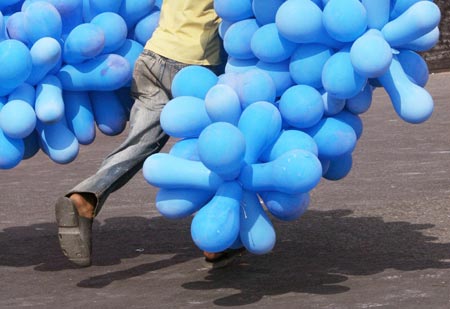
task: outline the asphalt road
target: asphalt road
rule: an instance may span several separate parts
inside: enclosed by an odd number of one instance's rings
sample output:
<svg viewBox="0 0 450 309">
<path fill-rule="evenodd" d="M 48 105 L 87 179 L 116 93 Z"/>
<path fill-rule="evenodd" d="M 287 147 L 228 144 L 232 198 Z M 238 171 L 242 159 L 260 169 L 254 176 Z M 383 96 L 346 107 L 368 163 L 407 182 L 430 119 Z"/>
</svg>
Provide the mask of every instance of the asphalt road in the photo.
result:
<svg viewBox="0 0 450 309">
<path fill-rule="evenodd" d="M 435 99 L 435 110 L 431 119 L 420 125 L 407 124 L 397 117 L 384 90 L 377 90 L 370 110 L 363 115 L 364 131 L 355 151 L 352 171 L 345 179 L 335 182 L 323 180 L 312 192 L 310 209 L 299 220 L 292 222 L 273 221 L 277 234 L 277 244 L 271 253 L 261 256 L 246 254 L 238 264 L 219 270 L 210 270 L 204 267 L 202 256 L 190 238 L 190 220 L 170 221 L 160 216 L 154 208 L 155 189 L 147 184 L 140 173 L 128 184 L 110 197 L 94 225 L 93 266 L 81 269 L 71 265 L 59 251 L 53 205 L 57 198 L 96 169 L 105 155 L 120 142 L 123 136 L 107 137 L 99 133 L 94 143 L 83 147 L 75 162 L 67 165 L 56 165 L 41 153 L 10 170 L 0 172 L 0 308 L 32 307 L 37 308 L 192 308 L 226 307 L 291 308 L 450 308 L 450 73 L 431 74 L 427 88 Z"/>
</svg>

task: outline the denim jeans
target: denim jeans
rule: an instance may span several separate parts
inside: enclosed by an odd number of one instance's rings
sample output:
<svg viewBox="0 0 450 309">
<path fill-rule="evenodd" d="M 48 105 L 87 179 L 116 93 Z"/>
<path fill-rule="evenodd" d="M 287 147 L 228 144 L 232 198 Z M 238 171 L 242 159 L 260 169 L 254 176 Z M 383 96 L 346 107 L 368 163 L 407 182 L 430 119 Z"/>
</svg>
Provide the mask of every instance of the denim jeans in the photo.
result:
<svg viewBox="0 0 450 309">
<path fill-rule="evenodd" d="M 166 103 L 172 98 L 171 91 L 171 84 L 175 74 L 181 69 L 188 65 L 163 57 L 148 50 L 144 50 L 135 63 L 130 94 L 134 101 L 130 114 L 128 135 L 123 143 L 105 158 L 97 172 L 77 185 L 65 195 L 69 196 L 73 193 L 93 193 L 97 199 L 97 204 L 95 208 L 95 215 L 98 214 L 109 194 L 119 189 L 125 184 L 141 169 L 146 158 L 152 154 L 159 152 L 170 137 L 162 129 L 160 123 L 160 114 Z M 208 67 L 214 71 L 215 67 Z"/>
</svg>

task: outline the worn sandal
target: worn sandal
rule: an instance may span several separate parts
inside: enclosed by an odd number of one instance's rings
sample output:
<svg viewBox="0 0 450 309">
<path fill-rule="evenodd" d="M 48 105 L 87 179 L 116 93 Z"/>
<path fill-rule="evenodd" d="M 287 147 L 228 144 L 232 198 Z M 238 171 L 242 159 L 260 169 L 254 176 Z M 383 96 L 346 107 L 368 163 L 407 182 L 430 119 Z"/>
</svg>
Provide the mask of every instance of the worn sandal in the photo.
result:
<svg viewBox="0 0 450 309">
<path fill-rule="evenodd" d="M 204 262 L 205 260 L 205 267 L 213 269 L 216 269 L 225 267 L 237 261 L 242 256 L 245 251 L 244 247 L 236 249 L 228 249 L 224 251 L 220 252 L 220 253 L 216 258 L 210 259 L 206 257 L 205 256 Z"/>
<path fill-rule="evenodd" d="M 79 215 L 75 206 L 69 198 L 65 197 L 61 197 L 56 201 L 55 208 L 56 219 L 58 226 L 58 237 L 60 246 L 65 256 L 73 263 L 79 266 L 86 267 L 91 265 L 91 243 L 92 225 L 93 219 L 86 218 Z"/>
</svg>

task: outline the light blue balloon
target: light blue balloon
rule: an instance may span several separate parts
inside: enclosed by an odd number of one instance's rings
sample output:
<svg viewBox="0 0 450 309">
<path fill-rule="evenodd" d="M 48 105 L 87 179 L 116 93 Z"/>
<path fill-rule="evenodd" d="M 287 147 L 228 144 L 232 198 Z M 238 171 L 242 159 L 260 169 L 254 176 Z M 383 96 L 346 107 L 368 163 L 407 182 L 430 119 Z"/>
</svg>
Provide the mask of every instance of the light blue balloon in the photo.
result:
<svg viewBox="0 0 450 309">
<path fill-rule="evenodd" d="M 105 46 L 105 34 L 102 28 L 96 24 L 88 23 L 84 23 L 75 27 L 68 35 L 64 43 L 63 54 L 63 59 L 66 64 L 78 64 L 95 57 L 101 54 Z"/>
<path fill-rule="evenodd" d="M 252 4 L 252 0 L 214 0 L 214 8 L 218 16 L 220 16 L 224 20 L 234 22 L 253 17 Z"/>
<path fill-rule="evenodd" d="M 227 182 L 220 186 L 216 194 L 209 203 L 200 209 L 194 217 L 191 224 L 191 235 L 194 242 L 200 249 L 209 252 L 220 252 L 225 250 L 233 244 L 239 235 L 240 225 L 240 216 L 239 212 L 242 195 L 242 188 L 235 182 Z"/>
<path fill-rule="evenodd" d="M 127 114 L 117 95 L 112 91 L 90 91 L 89 95 L 96 124 L 100 131 L 106 135 L 111 136 L 117 135 L 123 132 L 126 126 L 127 120 Z"/>
<path fill-rule="evenodd" d="M 217 84 L 230 86 L 233 90 L 237 91 L 238 87 L 238 86 L 240 83 L 240 78 L 242 75 L 242 74 L 235 72 L 226 72 L 228 73 L 221 74 L 218 78 Z"/>
<path fill-rule="evenodd" d="M 207 93 L 205 99 L 205 105 L 206 111 L 211 121 L 216 122 L 227 122 L 234 125 L 237 125 L 242 111 L 241 106 L 238 95 L 233 88 L 225 84 L 217 84 L 212 87 Z"/>
<path fill-rule="evenodd" d="M 200 161 L 200 158 L 198 150 L 198 138 L 185 138 L 177 141 L 174 144 L 171 148 L 169 152 L 169 154 L 177 157 L 183 158 L 188 160 L 199 161 Z"/>
<path fill-rule="evenodd" d="M 261 101 L 252 104 L 244 110 L 239 121 L 238 126 L 245 138 L 246 144 L 246 151 L 244 160 L 248 164 L 252 164 L 258 161 L 264 150 L 275 142 L 279 135 L 281 130 L 281 116 L 277 108 L 272 103 Z"/>
<path fill-rule="evenodd" d="M 74 134 L 67 128 L 65 117 L 55 123 L 47 124 L 38 121 L 36 128 L 39 131 L 40 143 L 43 150 L 53 162 L 61 164 L 67 164 L 73 161 L 77 156 L 79 152 L 79 144 Z"/>
<path fill-rule="evenodd" d="M 328 59 L 333 55 L 334 51 L 330 47 L 320 44 L 301 44 L 294 52 L 290 60 L 289 69 L 293 80 L 298 84 L 303 84 L 311 86 L 317 89 L 322 88 L 322 80 L 321 80 L 323 68 Z"/>
<path fill-rule="evenodd" d="M 276 96 L 276 91 L 275 84 L 269 74 L 261 70 L 257 69 L 252 69 L 243 73 L 240 77 L 240 82 L 237 88 L 237 93 L 242 106 L 244 109 L 255 102 L 264 101 L 274 103 Z"/>
<path fill-rule="evenodd" d="M 126 39 L 124 43 L 119 49 L 115 50 L 114 54 L 121 56 L 127 60 L 131 68 L 134 68 L 135 63 L 138 58 L 142 52 L 144 48 L 145 47 L 138 42 L 134 40 L 128 39 Z M 131 87 L 132 79 L 132 71 L 131 69 L 128 77 L 128 81 L 127 84 L 126 82 L 124 87 Z"/>
<path fill-rule="evenodd" d="M 322 98 L 324 107 L 324 111 L 323 115 L 326 116 L 332 116 L 340 112 L 344 109 L 346 102 L 346 100 L 337 98 L 331 95 L 327 92 L 322 93 Z"/>
<path fill-rule="evenodd" d="M 63 98 L 65 105 L 65 115 L 68 127 L 74 134 L 80 144 L 87 145 L 93 142 L 96 136 L 96 132 L 95 121 L 93 112 L 88 92 L 81 92 L 63 91 Z"/>
<path fill-rule="evenodd" d="M 35 85 L 39 82 L 61 61 L 62 49 L 60 43 L 56 40 L 47 36 L 36 41 L 32 46 L 30 50 L 31 60 L 32 58 L 32 69 L 30 74 L 26 81 L 28 84 Z"/>
<path fill-rule="evenodd" d="M 419 38 L 428 33 L 438 26 L 440 21 L 441 15 L 439 7 L 431 1 L 420 1 L 411 6 L 406 11 L 396 18 L 385 25 L 381 31 L 387 42 L 393 47 L 401 46 Z"/>
<path fill-rule="evenodd" d="M 244 158 L 246 147 L 245 137 L 237 127 L 227 122 L 215 122 L 204 129 L 201 133 L 198 139 L 198 150 L 200 158 L 204 165 L 211 170 L 219 175 L 226 180 L 234 180 L 239 174 L 244 162 Z"/>
<path fill-rule="evenodd" d="M 102 51 L 105 54 L 113 52 L 118 49 L 124 44 L 127 37 L 128 31 L 127 25 L 122 17 L 116 13 L 110 12 L 105 12 L 95 16 L 90 23 L 99 27 L 103 31 L 104 35 L 104 47 Z"/>
<path fill-rule="evenodd" d="M 258 24 L 254 18 L 251 18 L 236 22 L 231 25 L 226 32 L 224 37 L 223 44 L 225 50 L 229 56 L 234 58 L 241 59 L 251 59 L 255 57 L 251 48 L 251 40 L 254 34 L 259 28 Z"/>
<path fill-rule="evenodd" d="M 138 42 L 143 45 L 150 39 L 154 31 L 157 27 L 159 22 L 160 16 L 160 11 L 156 6 L 148 15 L 140 20 L 136 25 L 134 29 L 134 39 Z"/>
<path fill-rule="evenodd" d="M 3 130 L 0 129 L 0 169 L 10 169 L 16 167 L 20 163 L 23 158 L 24 154 L 24 143 L 22 139 L 17 139 L 11 138 L 4 134 Z"/>
<path fill-rule="evenodd" d="M 407 10 L 414 4 L 420 1 L 433 1 L 431 0 L 394 0 L 392 1 L 391 2 L 391 10 L 390 19 L 395 19 L 402 14 Z"/>
<path fill-rule="evenodd" d="M 244 189 L 255 192 L 266 191 L 277 191 L 289 194 L 305 193 L 313 189 L 319 182 L 322 176 L 322 168 L 319 159 L 311 152 L 299 149 L 295 149 L 285 153 L 273 161 L 265 163 L 257 163 L 245 166 L 240 174 L 239 179 Z"/>
<path fill-rule="evenodd" d="M 369 29 L 376 29 L 381 30 L 384 25 L 388 22 L 390 18 L 391 0 L 379 0 L 375 1 L 371 0 L 361 0 L 361 1 L 365 8 L 367 13 L 367 21 Z"/>
<path fill-rule="evenodd" d="M 352 127 L 345 122 L 334 117 L 325 117 L 314 126 L 305 130 L 306 133 L 313 137 L 318 147 L 319 158 L 324 159 L 333 159 L 353 151 L 356 145 L 357 137 L 355 132 Z"/>
<path fill-rule="evenodd" d="M 258 24 L 263 25 L 275 22 L 275 17 L 277 12 L 280 7 L 286 0 L 252 0 L 252 8 L 253 12 Z"/>
<path fill-rule="evenodd" d="M 22 139 L 26 137 L 32 133 L 35 128 L 36 124 L 36 115 L 34 110 L 32 106 L 28 103 L 22 100 L 10 100 L 0 111 L 0 127 L 4 134 L 11 138 L 18 139 Z"/>
<path fill-rule="evenodd" d="M 122 0 L 121 6 L 120 6 L 118 14 L 123 17 L 127 25 L 127 29 L 133 29 L 137 22 L 149 14 L 153 9 L 155 4 L 155 0 L 148 0 L 144 1 L 140 0 Z"/>
<path fill-rule="evenodd" d="M 392 51 L 390 46 L 383 37 L 380 31 L 373 29 L 368 31 L 354 42 L 350 50 L 350 56 L 353 67 L 358 74 L 366 78 L 374 78 L 383 75 L 389 68 L 392 58 Z"/>
<path fill-rule="evenodd" d="M 292 54 L 296 48 L 297 44 L 281 36 L 279 32 L 275 23 L 271 23 L 262 26 L 256 30 L 251 39 L 251 49 L 254 55 L 261 60 L 265 62 L 274 63 L 280 62 L 288 59 Z"/>
<path fill-rule="evenodd" d="M 231 57 L 228 57 L 227 64 L 226 62 L 225 69 L 225 73 L 229 74 L 230 73 L 242 73 L 256 68 L 256 65 L 259 60 L 255 57 L 256 58 L 246 59 L 239 59 Z"/>
<path fill-rule="evenodd" d="M 409 42 L 405 44 L 400 45 L 398 48 L 403 49 L 410 49 L 417 52 L 422 52 L 427 51 L 434 47 L 439 41 L 440 37 L 440 34 L 439 27 L 435 27 L 434 29 L 418 38 Z"/>
<path fill-rule="evenodd" d="M 301 129 L 310 127 L 316 124 L 322 118 L 324 111 L 324 103 L 321 94 L 313 87 L 305 85 L 294 85 L 285 91 L 281 97 L 279 103 L 279 109 L 284 121 L 285 121 L 290 125 L 296 128 Z"/>
<path fill-rule="evenodd" d="M 225 34 L 228 29 L 234 22 L 223 20 L 221 20 L 221 21 L 218 28 L 218 32 L 221 39 L 223 40 L 225 36 Z"/>
<path fill-rule="evenodd" d="M 224 182 L 222 178 L 204 166 L 203 162 L 189 160 L 165 153 L 158 153 L 150 156 L 145 160 L 143 167 L 143 173 L 144 177 L 148 183 L 154 186 L 167 189 L 197 189 L 201 190 L 214 191 L 218 189 L 220 185 Z"/>
<path fill-rule="evenodd" d="M 9 94 L 8 99 L 9 101 L 14 100 L 19 100 L 23 101 L 27 103 L 32 107 L 34 108 L 35 106 L 36 93 L 35 88 L 31 85 L 27 83 L 23 83 L 17 87 Z"/>
<path fill-rule="evenodd" d="M 364 113 L 369 110 L 370 107 L 372 102 L 373 87 L 368 83 L 367 83 L 363 90 L 355 96 L 346 100 L 346 104 L 345 108 L 349 111 L 354 114 L 360 114 Z"/>
<path fill-rule="evenodd" d="M 260 61 L 256 64 L 256 68 L 265 72 L 269 75 L 274 83 L 276 91 L 276 97 L 280 97 L 288 88 L 294 85 L 289 68 L 290 64 L 290 59 L 283 61 L 275 63 L 269 63 Z"/>
<path fill-rule="evenodd" d="M 428 81 L 429 77 L 429 72 L 427 63 L 421 55 L 411 50 L 400 50 L 398 54 L 397 53 L 397 58 L 401 65 L 403 69 L 410 79 L 416 84 L 422 87 L 425 87 Z"/>
<path fill-rule="evenodd" d="M 173 137 L 183 138 L 190 137 L 198 137 L 204 128 L 206 128 L 211 122 L 206 111 L 204 100 L 190 96 L 179 96 L 169 101 L 162 110 L 160 118 L 160 122 L 163 129 L 167 134 Z"/>
<path fill-rule="evenodd" d="M 310 203 L 310 197 L 309 193 L 287 194 L 275 191 L 268 191 L 260 193 L 260 195 L 269 212 L 276 218 L 285 221 L 292 221 L 297 219 L 306 212 Z"/>
<path fill-rule="evenodd" d="M 26 33 L 24 24 L 25 22 L 25 15 L 23 12 L 19 11 L 14 13 L 6 19 L 6 34 L 7 38 L 17 40 L 27 45 L 31 44 L 30 43 Z"/>
<path fill-rule="evenodd" d="M 313 2 L 309 0 L 286 0 L 279 8 L 276 13 L 275 23 L 281 35 L 292 42 L 301 43 L 306 43 L 315 42 L 322 33 L 322 10 Z"/>
<path fill-rule="evenodd" d="M 378 79 L 385 89 L 389 96 L 396 112 L 400 118 L 407 122 L 415 124 L 421 123 L 427 120 L 432 114 L 434 107 L 433 99 L 427 90 L 411 82 L 396 57 L 394 55 L 389 71 Z"/>
<path fill-rule="evenodd" d="M 359 93 L 365 86 L 367 82 L 367 79 L 356 72 L 352 64 L 349 50 L 346 48 L 332 55 L 325 64 L 322 73 L 322 83 L 325 90 L 334 97 L 341 99 L 345 99 L 353 97 Z"/>
<path fill-rule="evenodd" d="M 63 89 L 71 91 L 87 91 L 91 90 L 102 91 L 107 91 L 116 90 L 124 86 L 129 80 L 130 76 L 132 73 L 132 69 L 128 61 L 122 56 L 114 54 L 106 54 L 91 59 L 79 64 L 65 64 L 60 70 L 57 76 L 61 81 Z"/>
<path fill-rule="evenodd" d="M 210 89 L 213 86 L 217 83 L 218 77 L 212 71 L 205 67 L 197 65 L 190 65 L 181 69 L 174 77 L 172 81 L 172 85 L 171 89 L 173 97 L 186 96 L 192 96 L 203 99 L 205 98 L 206 94 Z"/>
<path fill-rule="evenodd" d="M 37 118 L 42 122 L 47 124 L 59 122 L 64 116 L 64 100 L 63 102 L 61 83 L 57 77 L 53 75 L 47 75 L 36 87 L 36 95 L 35 110 Z"/>
<path fill-rule="evenodd" d="M 352 42 L 360 36 L 366 31 L 368 23 L 367 14 L 366 10 L 362 3 L 358 0 L 332 0 L 327 3 L 323 11 L 323 25 L 330 36 L 335 39 L 342 42 Z"/>
<path fill-rule="evenodd" d="M 214 196 L 214 192 L 201 190 L 185 189 L 160 189 L 156 195 L 156 208 L 165 218 L 172 219 L 181 219 L 190 216 L 202 207 Z"/>
<path fill-rule="evenodd" d="M 29 49 L 20 41 L 11 39 L 0 42 L 0 55 L 2 55 L 0 62 L 0 86 L 5 89 L 11 91 L 22 83 L 26 81 L 32 70 L 32 60 Z M 2 95 L 8 94 L 6 92 Z"/>
<path fill-rule="evenodd" d="M 275 143 L 265 150 L 261 157 L 262 162 L 267 162 L 275 160 L 287 152 L 297 149 L 308 151 L 312 153 L 317 156 L 318 154 L 318 148 L 313 138 L 304 132 L 299 130 L 287 129 L 289 130 L 283 130 L 278 138 Z"/>
<path fill-rule="evenodd" d="M 240 210 L 240 238 L 242 243 L 248 251 L 254 254 L 264 254 L 270 252 L 273 248 L 276 242 L 276 234 L 273 226 L 269 218 L 262 207 L 256 194 L 251 192 L 244 192 Z"/>
<path fill-rule="evenodd" d="M 352 113 L 346 110 L 344 110 L 332 117 L 343 122 L 351 126 L 354 131 L 356 135 L 356 137 L 358 140 L 361 136 L 363 132 L 363 124 L 362 120 L 359 115 L 355 114 Z"/>
<path fill-rule="evenodd" d="M 51 37 L 57 40 L 62 36 L 62 21 L 61 16 L 55 7 L 50 3 L 43 1 L 37 1 L 29 4 L 24 11 L 24 29 L 30 43 L 33 44 L 38 40 L 44 37 Z"/>
</svg>

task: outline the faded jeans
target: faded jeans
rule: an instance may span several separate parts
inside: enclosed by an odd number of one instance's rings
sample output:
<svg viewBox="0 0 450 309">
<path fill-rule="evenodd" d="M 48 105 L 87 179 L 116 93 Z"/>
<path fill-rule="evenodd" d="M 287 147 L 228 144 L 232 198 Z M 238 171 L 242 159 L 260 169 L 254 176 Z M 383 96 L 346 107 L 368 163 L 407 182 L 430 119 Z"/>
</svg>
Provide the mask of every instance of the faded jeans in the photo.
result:
<svg viewBox="0 0 450 309">
<path fill-rule="evenodd" d="M 150 155 L 160 151 L 170 138 L 162 129 L 160 123 L 160 114 L 166 103 L 172 98 L 171 91 L 171 85 L 174 75 L 181 69 L 188 65 L 161 56 L 148 50 L 144 50 L 135 63 L 130 94 L 134 101 L 130 114 L 128 135 L 123 143 L 105 158 L 97 172 L 77 185 L 65 195 L 69 196 L 73 193 L 93 193 L 97 199 L 97 205 L 95 205 L 95 215 L 98 214 L 109 194 L 117 190 L 127 183 L 142 167 L 145 160 Z M 216 67 L 209 67 L 211 70 L 215 71 Z"/>
</svg>

